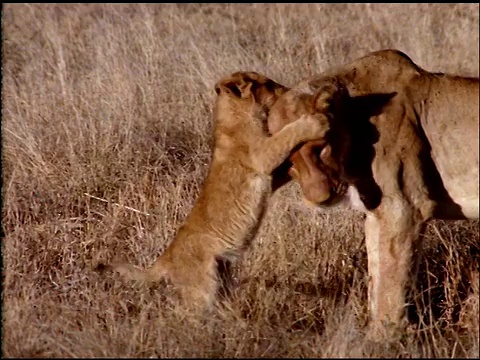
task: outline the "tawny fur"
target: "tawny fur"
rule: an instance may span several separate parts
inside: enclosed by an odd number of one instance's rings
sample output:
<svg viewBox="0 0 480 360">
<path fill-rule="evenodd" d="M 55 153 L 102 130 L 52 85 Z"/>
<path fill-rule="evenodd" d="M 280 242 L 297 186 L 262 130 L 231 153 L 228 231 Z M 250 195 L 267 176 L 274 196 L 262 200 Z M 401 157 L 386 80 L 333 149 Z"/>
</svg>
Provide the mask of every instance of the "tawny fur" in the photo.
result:
<svg viewBox="0 0 480 360">
<path fill-rule="evenodd" d="M 348 90 L 340 95 L 344 99 L 332 105 L 329 112 L 333 114 L 327 138 L 328 144 L 308 142 L 290 157 L 292 165 L 288 172 L 300 183 L 305 197 L 312 202 L 324 206 L 330 206 L 349 196 L 355 195 L 357 204 L 359 198 L 367 214 L 365 228 L 369 275 L 369 306 L 373 334 L 384 332 L 386 323 L 392 323 L 394 329 L 405 321 L 408 291 L 413 284 L 421 248 L 420 233 L 429 219 L 479 219 L 479 79 L 425 71 L 412 62 L 405 54 L 394 50 L 386 50 L 373 53 L 300 84 L 280 97 L 270 110 L 269 129 L 273 134 L 303 115 L 326 111 L 316 108 L 315 99 L 321 96 L 331 97 L 330 93 L 322 95 L 324 86 L 336 84 Z"/>
<path fill-rule="evenodd" d="M 209 173 L 204 183 L 203 189 L 185 223 L 179 229 L 176 237 L 165 251 L 149 269 L 140 270 L 128 264 L 117 264 L 110 267 L 128 279 L 140 281 L 158 281 L 166 277 L 181 291 L 182 297 L 187 304 L 199 307 L 211 304 L 217 289 L 216 259 L 221 258 L 235 259 L 254 237 L 264 213 L 271 191 L 272 173 L 289 155 L 295 147 L 303 142 L 320 138 L 324 138 L 328 122 L 325 116 L 306 116 L 286 126 L 274 136 L 269 137 L 266 131 L 266 111 L 282 93 L 282 88 L 276 93 L 276 83 L 259 74 L 251 72 L 238 72 L 220 81 L 215 87 L 217 94 L 215 114 L 214 147 Z"/>
</svg>

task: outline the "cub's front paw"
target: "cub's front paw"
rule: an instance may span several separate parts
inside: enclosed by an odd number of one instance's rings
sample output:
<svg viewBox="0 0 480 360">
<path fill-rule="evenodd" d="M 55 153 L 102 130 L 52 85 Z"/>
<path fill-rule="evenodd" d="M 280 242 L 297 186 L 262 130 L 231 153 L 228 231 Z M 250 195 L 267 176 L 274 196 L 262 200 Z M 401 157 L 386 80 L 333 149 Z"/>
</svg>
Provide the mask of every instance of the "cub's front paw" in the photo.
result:
<svg viewBox="0 0 480 360">
<path fill-rule="evenodd" d="M 314 115 L 305 115 L 297 121 L 302 121 L 305 127 L 306 131 L 308 131 L 308 136 L 309 140 L 322 139 L 324 138 L 329 128 L 328 124 L 328 120 L 325 115 L 319 114 Z"/>
</svg>

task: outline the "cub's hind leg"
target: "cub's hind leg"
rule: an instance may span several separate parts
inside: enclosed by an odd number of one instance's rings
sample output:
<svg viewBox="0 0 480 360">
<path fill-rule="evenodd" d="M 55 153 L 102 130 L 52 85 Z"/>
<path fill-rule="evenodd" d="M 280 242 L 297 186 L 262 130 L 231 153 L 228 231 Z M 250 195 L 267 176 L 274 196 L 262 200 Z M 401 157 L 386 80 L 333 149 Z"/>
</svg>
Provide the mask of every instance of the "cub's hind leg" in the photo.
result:
<svg viewBox="0 0 480 360">
<path fill-rule="evenodd" d="M 172 269 L 172 281 L 179 291 L 182 299 L 182 303 L 188 308 L 194 310 L 210 308 L 213 304 L 218 287 L 218 279 L 216 271 L 216 261 L 214 257 L 200 261 L 192 261 L 189 266 L 180 266 Z"/>
</svg>

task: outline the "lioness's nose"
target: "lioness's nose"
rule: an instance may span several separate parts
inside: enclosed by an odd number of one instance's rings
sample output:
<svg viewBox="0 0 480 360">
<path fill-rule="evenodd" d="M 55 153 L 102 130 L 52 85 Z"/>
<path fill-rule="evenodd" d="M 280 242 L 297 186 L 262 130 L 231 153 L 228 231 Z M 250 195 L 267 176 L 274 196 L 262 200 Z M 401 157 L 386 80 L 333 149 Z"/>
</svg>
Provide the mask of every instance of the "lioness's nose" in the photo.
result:
<svg viewBox="0 0 480 360">
<path fill-rule="evenodd" d="M 322 184 L 317 184 L 314 186 L 310 186 L 306 192 L 304 188 L 304 195 L 307 200 L 316 204 L 320 204 L 326 201 L 330 198 L 330 190 L 328 186 L 329 185 L 325 186 Z"/>
</svg>

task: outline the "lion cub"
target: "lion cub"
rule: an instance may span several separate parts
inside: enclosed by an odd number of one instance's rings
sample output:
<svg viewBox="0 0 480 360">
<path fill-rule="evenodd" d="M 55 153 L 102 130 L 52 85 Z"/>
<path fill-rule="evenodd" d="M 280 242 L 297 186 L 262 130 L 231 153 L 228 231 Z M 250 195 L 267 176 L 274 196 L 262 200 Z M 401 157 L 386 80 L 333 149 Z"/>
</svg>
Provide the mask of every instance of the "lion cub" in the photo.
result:
<svg viewBox="0 0 480 360">
<path fill-rule="evenodd" d="M 180 290 L 183 300 L 196 308 L 212 303 L 217 289 L 218 277 L 216 269 L 217 259 L 234 260 L 254 237 L 264 213 L 268 198 L 271 193 L 271 172 L 286 159 L 297 145 L 310 140 L 322 139 L 328 129 L 327 117 L 321 116 L 305 116 L 287 126 L 270 138 L 265 130 L 267 118 L 266 110 L 267 106 L 259 101 L 261 91 L 263 75 L 251 72 L 238 72 L 216 83 L 215 89 L 217 94 L 215 114 L 214 149 L 209 173 L 205 181 L 203 189 L 185 223 L 180 228 L 176 237 L 165 251 L 152 266 L 144 271 L 139 270 L 128 264 L 116 264 L 109 267 L 129 279 L 140 281 L 159 281 L 162 277 L 170 280 L 173 285 Z"/>
</svg>

